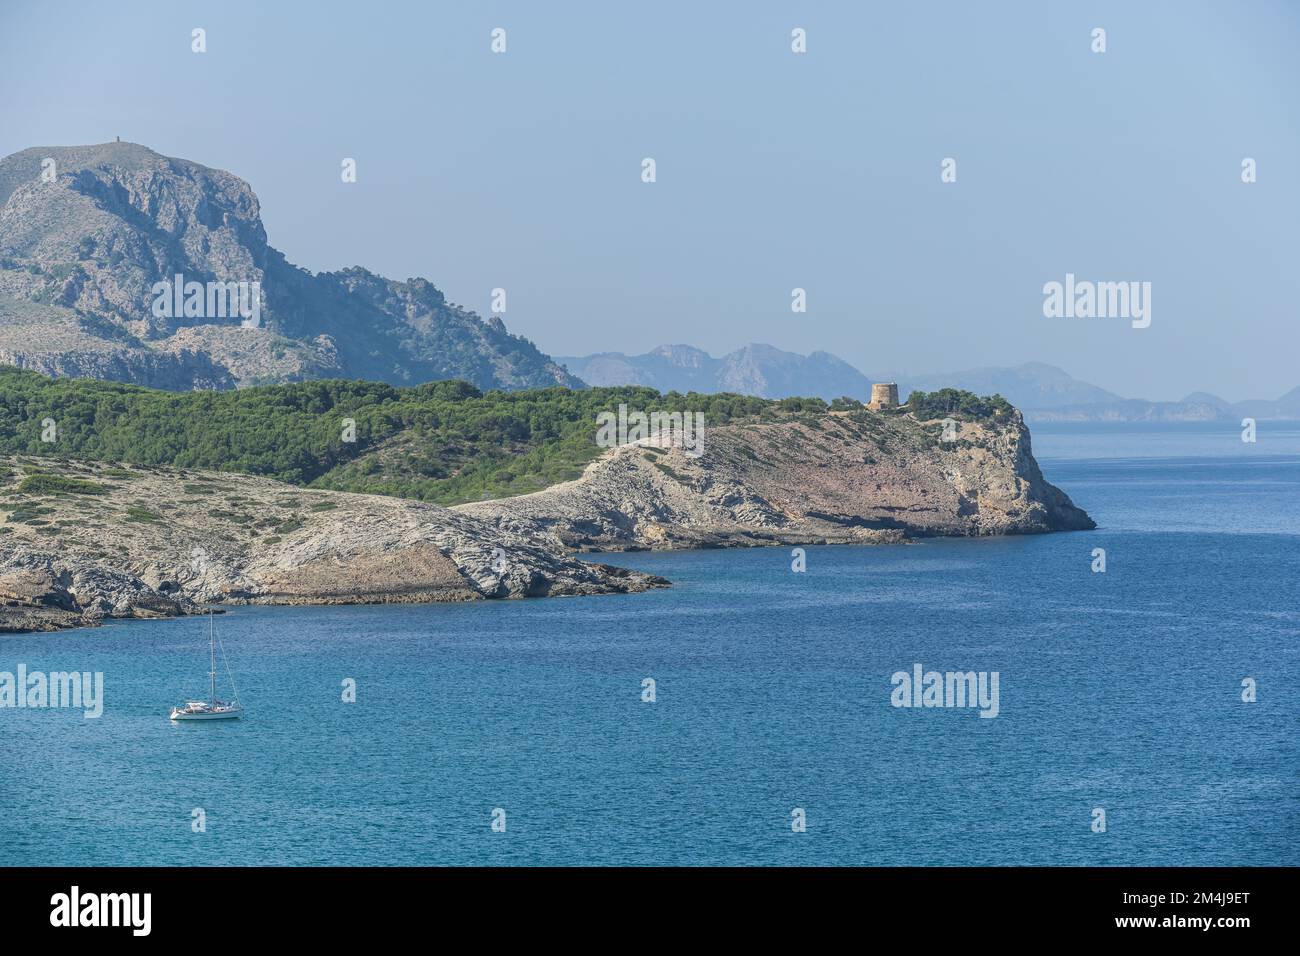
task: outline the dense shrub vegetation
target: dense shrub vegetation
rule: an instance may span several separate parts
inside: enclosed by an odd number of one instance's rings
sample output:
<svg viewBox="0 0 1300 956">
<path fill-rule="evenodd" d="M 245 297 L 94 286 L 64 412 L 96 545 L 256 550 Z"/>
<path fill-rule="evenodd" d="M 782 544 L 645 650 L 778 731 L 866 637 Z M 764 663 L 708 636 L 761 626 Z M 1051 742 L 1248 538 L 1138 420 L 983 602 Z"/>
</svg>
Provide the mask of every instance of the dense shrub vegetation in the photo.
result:
<svg viewBox="0 0 1300 956">
<path fill-rule="evenodd" d="M 315 487 L 409 497 L 446 504 L 526 493 L 575 477 L 603 450 L 595 444 L 596 416 L 625 404 L 630 411 L 703 411 L 707 428 L 741 420 L 798 420 L 815 429 L 829 405 L 818 398 L 789 398 L 776 401 L 731 394 L 666 393 L 642 387 L 481 392 L 463 381 L 443 381 L 402 388 L 375 382 L 330 380 L 217 392 L 166 392 L 121 383 L 50 378 L 9 367 L 0 367 L 0 453 L 88 459 L 140 466 L 244 472 Z M 912 393 L 912 408 L 922 407 L 921 416 L 1003 416 L 1012 407 L 998 396 L 983 400 L 967 392 Z M 24 490 L 92 494 L 94 483 L 48 475 L 28 475 Z M 859 406 L 851 415 L 869 429 L 877 427 L 876 416 Z M 184 490 L 198 497 L 218 490 L 209 484 L 191 483 Z M 45 420 L 54 422 L 56 441 L 42 441 Z M 142 507 L 137 521 L 155 518 Z"/>
<path fill-rule="evenodd" d="M 448 503 L 523 493 L 578 476 L 582 468 L 603 450 L 595 445 L 596 415 L 625 403 L 630 410 L 702 411 L 709 427 L 740 419 L 784 417 L 825 408 L 818 399 L 795 399 L 776 402 L 736 395 L 660 394 L 653 389 L 636 387 L 571 390 L 558 387 L 525 391 L 484 393 L 462 381 L 442 381 L 402 389 L 381 383 L 330 380 L 220 392 L 173 393 L 118 383 L 50 378 L 12 368 L 0 368 L 0 452 L 103 460 L 137 465 L 246 472 L 316 487 L 394 495 Z M 55 442 L 41 441 L 44 420 L 54 421 Z M 355 441 L 344 441 L 346 419 L 354 421 Z"/>
<path fill-rule="evenodd" d="M 998 394 L 988 397 L 980 397 L 968 391 L 948 388 L 932 392 L 912 391 L 907 401 L 908 409 L 920 420 L 932 420 L 946 417 L 978 419 L 1004 419 L 1010 416 L 1015 409 L 1008 401 Z"/>
<path fill-rule="evenodd" d="M 91 481 L 57 474 L 37 473 L 26 476 L 20 483 L 17 490 L 22 493 L 35 495 L 72 493 L 77 494 L 105 494 L 108 490 L 104 485 Z"/>
</svg>

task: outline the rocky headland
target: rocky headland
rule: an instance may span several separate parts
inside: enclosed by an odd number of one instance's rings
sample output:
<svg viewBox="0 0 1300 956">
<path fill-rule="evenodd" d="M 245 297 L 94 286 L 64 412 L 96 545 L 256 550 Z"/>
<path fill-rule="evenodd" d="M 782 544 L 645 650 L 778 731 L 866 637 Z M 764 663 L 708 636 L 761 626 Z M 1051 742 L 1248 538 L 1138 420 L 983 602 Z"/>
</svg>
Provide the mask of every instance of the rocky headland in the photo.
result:
<svg viewBox="0 0 1300 956">
<path fill-rule="evenodd" d="M 917 537 L 1026 534 L 1093 528 L 1092 520 L 1040 474 L 1021 415 L 1008 407 L 997 416 L 957 422 L 922 420 L 904 410 L 839 410 L 783 420 L 738 422 L 710 429 L 697 457 L 676 446 L 641 444 L 611 449 L 589 465 L 581 477 L 532 494 L 448 507 L 393 497 L 311 489 L 254 476 L 21 456 L 0 459 L 0 632 L 91 625 L 107 617 L 160 617 L 194 613 L 209 603 L 300 604 L 430 602 L 635 592 L 669 584 L 662 578 L 574 558 L 573 552 L 821 544 L 885 544 Z"/>
<path fill-rule="evenodd" d="M 944 441 L 942 421 L 923 421 L 899 411 L 876 413 L 865 411 L 829 413 L 811 421 L 734 424 L 708 430 L 705 452 L 694 458 L 681 448 L 627 447 L 612 450 L 588 466 L 581 478 L 528 495 L 455 507 L 504 531 L 550 540 L 558 547 L 594 551 L 778 545 L 893 543 L 909 537 L 1026 534 L 1096 527 L 1088 515 L 1044 479 L 1032 455 L 1029 433 L 1017 411 L 1005 421 L 959 421 L 952 441 Z"/>
</svg>

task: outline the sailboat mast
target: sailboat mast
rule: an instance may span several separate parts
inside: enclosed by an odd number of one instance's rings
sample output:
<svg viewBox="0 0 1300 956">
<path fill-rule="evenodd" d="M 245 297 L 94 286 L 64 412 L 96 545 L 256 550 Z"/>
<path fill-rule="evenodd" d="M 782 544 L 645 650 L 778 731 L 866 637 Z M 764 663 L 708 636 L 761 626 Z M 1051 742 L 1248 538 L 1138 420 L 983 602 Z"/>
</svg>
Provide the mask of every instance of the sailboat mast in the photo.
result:
<svg viewBox="0 0 1300 956">
<path fill-rule="evenodd" d="M 215 706 L 216 702 L 215 681 L 215 635 L 214 624 L 211 609 L 209 618 L 210 622 L 210 661 L 211 703 Z"/>
</svg>

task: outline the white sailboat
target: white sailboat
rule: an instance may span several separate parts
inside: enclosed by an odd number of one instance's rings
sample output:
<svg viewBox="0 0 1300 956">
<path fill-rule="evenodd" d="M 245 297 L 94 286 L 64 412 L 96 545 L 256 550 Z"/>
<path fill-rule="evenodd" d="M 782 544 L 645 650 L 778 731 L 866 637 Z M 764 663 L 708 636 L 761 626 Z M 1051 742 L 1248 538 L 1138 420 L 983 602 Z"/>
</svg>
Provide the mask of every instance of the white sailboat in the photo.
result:
<svg viewBox="0 0 1300 956">
<path fill-rule="evenodd" d="M 209 616 L 210 648 L 210 699 L 206 701 L 189 701 L 182 707 L 173 707 L 170 716 L 170 720 L 197 720 L 236 719 L 242 716 L 243 711 L 222 645 L 222 654 L 234 697 L 234 703 L 223 702 L 216 697 L 216 680 L 215 653 L 217 642 L 213 615 L 211 610 Z"/>
</svg>

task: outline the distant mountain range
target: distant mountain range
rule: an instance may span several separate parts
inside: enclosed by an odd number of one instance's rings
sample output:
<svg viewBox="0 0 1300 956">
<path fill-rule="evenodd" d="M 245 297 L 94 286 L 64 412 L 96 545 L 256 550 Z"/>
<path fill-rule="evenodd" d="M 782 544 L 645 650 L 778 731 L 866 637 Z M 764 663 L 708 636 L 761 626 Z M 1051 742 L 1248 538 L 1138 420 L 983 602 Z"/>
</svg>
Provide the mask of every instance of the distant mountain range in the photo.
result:
<svg viewBox="0 0 1300 956">
<path fill-rule="evenodd" d="M 1059 368 L 1041 363 L 1028 363 L 1014 367 L 978 369 L 924 377 L 907 383 L 907 391 L 918 389 L 928 391 L 943 387 L 963 388 L 981 394 L 998 392 L 1022 410 L 1030 421 L 1166 422 L 1239 420 L 1247 416 L 1261 420 L 1300 420 L 1300 387 L 1292 390 L 1276 400 L 1251 400 L 1233 403 L 1206 392 L 1194 392 L 1177 401 L 1151 401 L 1143 399 L 1128 399 L 1072 377 Z"/>
<path fill-rule="evenodd" d="M 293 265 L 267 242 L 257 197 L 242 178 L 185 160 L 168 158 L 140 145 L 119 142 L 93 146 L 32 148 L 0 159 L 0 361 L 56 375 L 120 380 L 171 389 L 222 388 L 330 377 L 358 378 L 404 384 L 459 377 L 487 389 L 582 385 L 527 340 L 509 333 L 499 318 L 483 319 L 450 303 L 427 279 L 391 280 L 359 268 L 315 275 Z M 174 283 L 178 275 L 201 290 L 193 307 L 159 308 L 158 283 Z M 234 315 L 227 306 L 228 285 L 257 289 L 256 306 Z"/>
<path fill-rule="evenodd" d="M 1180 401 L 1164 402 L 1129 399 L 1072 377 L 1060 368 L 1042 363 L 1027 363 L 1012 367 L 987 367 L 923 376 L 865 375 L 835 355 L 820 351 L 804 356 L 761 344 L 752 344 L 718 358 L 688 345 L 661 346 L 644 355 L 630 356 L 620 353 L 603 353 L 582 357 L 557 357 L 557 361 L 591 385 L 647 385 L 663 390 L 711 392 L 730 391 L 770 398 L 798 395 L 832 399 L 843 395 L 866 400 L 873 381 L 897 381 L 903 398 L 915 390 L 932 391 L 947 387 L 963 389 L 983 395 L 999 393 L 1023 411 L 1029 421 L 1215 421 L 1251 417 L 1261 420 L 1300 420 L 1300 387 L 1274 401 L 1258 400 L 1231 403 L 1205 392 L 1192 393 Z"/>
<path fill-rule="evenodd" d="M 900 396 L 915 390 L 933 391 L 946 387 L 961 388 L 983 395 L 1000 394 L 1022 409 L 1038 410 L 1077 406 L 1092 406 L 1125 401 L 1122 397 L 1098 387 L 1074 378 L 1059 368 L 1042 363 L 1027 363 L 1013 367 L 985 367 L 950 373 L 905 378 L 900 384 Z"/>
<path fill-rule="evenodd" d="M 636 357 L 614 352 L 552 359 L 526 339 L 509 333 L 499 318 L 484 318 L 450 303 L 428 279 L 390 280 L 359 267 L 315 275 L 292 264 L 267 242 L 257 197 L 245 181 L 227 172 L 164 156 L 137 144 L 116 142 L 94 146 L 33 148 L 0 159 L 0 362 L 58 376 L 116 380 L 175 390 L 222 389 L 325 378 L 354 378 L 408 385 L 458 377 L 485 389 L 639 384 L 667 391 L 732 392 L 769 398 L 804 396 L 868 398 L 872 381 L 892 380 L 893 376 L 870 377 L 829 352 L 798 354 L 754 343 L 717 358 L 689 345 L 667 345 Z M 1229 402 L 1197 392 L 1176 403 L 1126 399 L 1042 363 L 901 378 L 899 394 L 950 387 L 1003 395 L 1033 420 L 1116 421 L 1224 420 L 1229 418 L 1300 419 L 1300 388 L 1274 401 Z M 253 315 L 220 308 L 234 286 L 257 290 Z M 161 297 L 158 290 L 181 277 L 181 292 Z"/>
<path fill-rule="evenodd" d="M 768 398 L 795 396 L 869 396 L 871 380 L 848 363 L 828 353 L 819 351 L 805 356 L 761 344 L 751 344 L 716 359 L 700 349 L 684 345 L 663 345 L 643 355 L 633 356 L 612 352 L 580 357 L 556 357 L 556 361 L 591 386 L 646 385 L 665 391 L 712 393 L 731 392 Z"/>
</svg>

